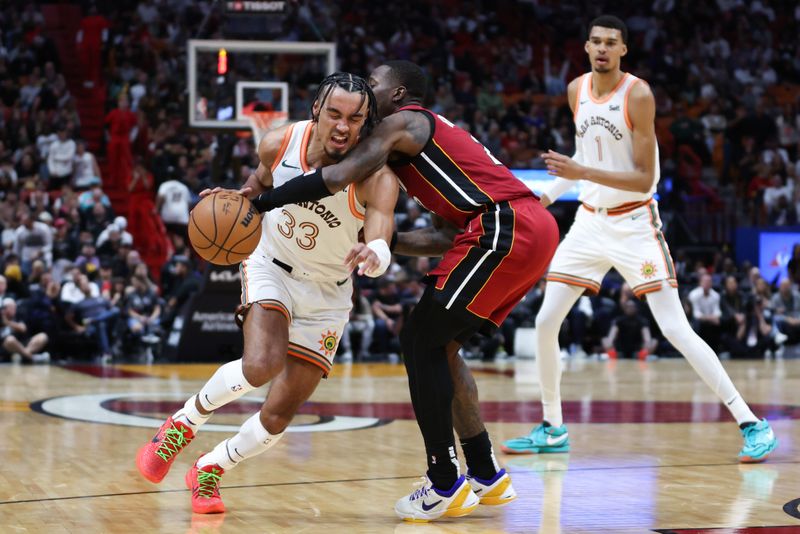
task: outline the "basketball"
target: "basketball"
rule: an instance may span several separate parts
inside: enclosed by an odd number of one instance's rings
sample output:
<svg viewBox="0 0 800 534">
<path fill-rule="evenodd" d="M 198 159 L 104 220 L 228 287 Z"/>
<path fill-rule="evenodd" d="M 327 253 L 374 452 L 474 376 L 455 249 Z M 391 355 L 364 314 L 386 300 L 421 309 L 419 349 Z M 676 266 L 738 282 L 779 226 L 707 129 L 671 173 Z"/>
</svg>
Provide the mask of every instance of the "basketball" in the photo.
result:
<svg viewBox="0 0 800 534">
<path fill-rule="evenodd" d="M 203 259 L 217 265 L 231 265 L 236 264 L 247 258 L 255 249 L 261 237 L 261 216 L 246 197 L 235 192 L 221 191 L 204 197 L 191 211 L 188 227 L 188 235 L 193 248 Z"/>
</svg>

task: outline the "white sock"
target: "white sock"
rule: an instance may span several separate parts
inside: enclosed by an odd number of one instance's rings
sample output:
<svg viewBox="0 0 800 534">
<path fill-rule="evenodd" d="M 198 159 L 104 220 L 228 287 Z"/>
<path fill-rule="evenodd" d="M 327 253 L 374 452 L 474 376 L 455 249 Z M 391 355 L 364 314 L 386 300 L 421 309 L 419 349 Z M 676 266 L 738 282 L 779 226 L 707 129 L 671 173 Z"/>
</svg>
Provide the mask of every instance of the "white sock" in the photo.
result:
<svg viewBox="0 0 800 534">
<path fill-rule="evenodd" d="M 265 429 L 260 420 L 260 413 L 256 413 L 243 423 L 239 431 L 235 436 L 220 443 L 210 452 L 199 459 L 197 463 L 198 467 L 214 464 L 218 465 L 227 471 L 236 466 L 240 461 L 260 454 L 276 444 L 281 438 L 285 431 L 273 436 Z"/>
<path fill-rule="evenodd" d="M 234 361 L 227 363 L 220 367 L 201 389 L 199 395 L 199 400 L 202 407 L 208 411 L 212 411 L 233 401 L 256 388 L 248 383 L 243 373 L 243 367 L 242 358 Z"/>
<path fill-rule="evenodd" d="M 739 424 L 759 421 L 742 398 L 713 350 L 691 327 L 680 302 L 677 288 L 665 287 L 660 290 L 647 294 L 647 301 L 662 332 L 667 339 L 689 362 L 698 374 L 726 406 Z"/>
<path fill-rule="evenodd" d="M 183 407 L 176 412 L 172 417 L 174 421 L 179 421 L 187 426 L 196 434 L 200 427 L 207 422 L 213 413 L 203 414 L 197 410 L 195 402 L 197 395 L 195 394 L 187 400 Z"/>
<path fill-rule="evenodd" d="M 568 285 L 556 282 L 547 282 L 543 303 L 536 318 L 536 331 L 537 337 L 536 360 L 539 376 L 544 420 L 557 427 L 563 425 L 563 419 L 561 407 L 560 384 L 562 369 L 558 337 L 561 326 L 568 313 L 583 292 L 583 288 Z"/>
</svg>

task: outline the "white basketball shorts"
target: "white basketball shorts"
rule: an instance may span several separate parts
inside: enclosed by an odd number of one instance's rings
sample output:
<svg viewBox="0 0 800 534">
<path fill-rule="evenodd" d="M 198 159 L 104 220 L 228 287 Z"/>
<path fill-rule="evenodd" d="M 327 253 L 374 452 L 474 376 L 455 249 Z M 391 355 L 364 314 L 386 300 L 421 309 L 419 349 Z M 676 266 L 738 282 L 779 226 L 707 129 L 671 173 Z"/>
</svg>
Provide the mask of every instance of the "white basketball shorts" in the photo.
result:
<svg viewBox="0 0 800 534">
<path fill-rule="evenodd" d="M 344 327 L 347 323 L 352 305 L 352 280 L 348 278 L 339 282 L 315 281 L 294 277 L 284 268 L 273 262 L 272 258 L 257 250 L 240 265 L 242 288 L 241 300 L 243 305 L 257 304 L 266 309 L 272 309 L 284 314 L 289 321 L 289 335 L 288 354 L 319 366 L 327 376 L 330 371 Z"/>
<path fill-rule="evenodd" d="M 665 281 L 673 287 L 677 287 L 676 274 L 668 247 L 661 231 L 661 222 L 656 201 L 651 200 L 626 204 L 614 208 L 598 209 L 585 205 L 578 208 L 573 225 L 557 249 L 548 272 L 547 280 L 585 288 L 590 294 L 596 294 L 606 273 L 613 267 L 622 275 L 637 297 L 661 289 Z"/>
</svg>

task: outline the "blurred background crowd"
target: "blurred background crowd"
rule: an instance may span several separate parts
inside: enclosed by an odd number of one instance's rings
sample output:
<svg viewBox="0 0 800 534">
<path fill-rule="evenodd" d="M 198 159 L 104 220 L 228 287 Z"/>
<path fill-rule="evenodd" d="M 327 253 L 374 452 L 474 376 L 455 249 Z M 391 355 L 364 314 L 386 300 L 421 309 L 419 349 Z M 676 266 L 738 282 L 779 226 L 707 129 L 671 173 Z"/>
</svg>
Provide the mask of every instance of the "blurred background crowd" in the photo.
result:
<svg viewBox="0 0 800 534">
<path fill-rule="evenodd" d="M 112 3 L 48 3 L 9 1 L 0 14 L 0 285 L 2 358 L 38 363 L 57 358 L 157 358 L 165 336 L 201 284 L 203 268 L 184 240 L 189 211 L 205 186 L 237 187 L 259 163 L 251 139 L 187 128 L 186 41 L 190 38 L 222 38 L 224 22 L 218 1 L 119 1 Z M 657 100 L 656 126 L 661 156 L 660 203 L 686 309 L 696 329 L 724 358 L 781 355 L 800 340 L 800 246 L 793 250 L 785 279 L 764 279 L 756 266 L 734 262 L 733 237 L 737 226 L 796 226 L 800 205 L 800 6 L 796 2 L 655 0 L 651 2 L 615 2 L 605 7 L 628 23 L 630 36 L 623 68 L 649 81 Z M 583 48 L 586 24 L 604 9 L 603 2 L 527 0 L 489 2 L 444 0 L 384 3 L 362 0 L 328 1 L 294 1 L 280 37 L 284 40 L 337 42 L 340 69 L 365 75 L 387 58 L 409 59 L 425 67 L 430 83 L 428 106 L 468 130 L 510 168 L 544 168 L 540 155 L 549 149 L 572 154 L 575 129 L 565 95 L 567 82 L 588 69 Z M 617 275 L 608 276 L 598 297 L 583 297 L 562 328 L 564 354 L 646 358 L 673 354 L 645 309 Z M 421 278 L 435 260 L 397 258 L 387 277 L 358 281 L 351 324 L 340 351 L 344 359 L 397 358 L 397 334 L 405 315 L 422 292 Z M 543 289 L 540 283 L 515 310 L 493 339 L 475 339 L 465 353 L 489 360 L 513 352 L 516 329 L 533 325 Z M 397 206 L 396 221 L 400 231 L 428 226 L 429 218 L 404 197 Z M 578 204 L 558 203 L 552 209 L 565 232 Z M 297 100 L 313 96 L 313 81 L 290 79 Z"/>
</svg>

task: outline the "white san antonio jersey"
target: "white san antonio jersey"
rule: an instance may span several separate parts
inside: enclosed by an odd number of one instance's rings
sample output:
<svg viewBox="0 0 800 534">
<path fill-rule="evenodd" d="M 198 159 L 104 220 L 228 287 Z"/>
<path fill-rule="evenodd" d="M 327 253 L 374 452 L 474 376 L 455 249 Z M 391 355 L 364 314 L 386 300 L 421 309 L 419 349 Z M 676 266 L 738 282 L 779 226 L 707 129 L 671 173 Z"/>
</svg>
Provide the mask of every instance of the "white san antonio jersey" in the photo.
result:
<svg viewBox="0 0 800 534">
<path fill-rule="evenodd" d="M 586 73 L 579 79 L 574 115 L 576 130 L 576 144 L 577 160 L 586 166 L 607 171 L 635 171 L 633 158 L 632 125 L 629 115 L 628 102 L 630 92 L 636 83 L 643 81 L 627 72 L 611 93 L 599 100 L 592 96 L 592 73 Z M 655 167 L 655 178 L 649 192 L 645 193 L 625 191 L 584 180 L 579 200 L 593 207 L 608 208 L 631 202 L 647 200 L 656 190 L 660 175 L 658 148 L 656 144 Z"/>
<path fill-rule="evenodd" d="M 262 236 L 258 247 L 266 254 L 292 267 L 292 275 L 314 280 L 341 280 L 350 277 L 343 259 L 358 240 L 365 216 L 364 209 L 355 196 L 355 185 L 350 185 L 345 190 L 320 200 L 288 205 L 272 210 L 266 214 L 262 224 Z M 280 150 L 272 166 L 273 187 L 280 186 L 299 174 L 311 170 L 306 160 L 307 149 L 314 125 L 313 121 L 301 121 L 289 126 Z"/>
</svg>

